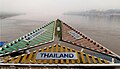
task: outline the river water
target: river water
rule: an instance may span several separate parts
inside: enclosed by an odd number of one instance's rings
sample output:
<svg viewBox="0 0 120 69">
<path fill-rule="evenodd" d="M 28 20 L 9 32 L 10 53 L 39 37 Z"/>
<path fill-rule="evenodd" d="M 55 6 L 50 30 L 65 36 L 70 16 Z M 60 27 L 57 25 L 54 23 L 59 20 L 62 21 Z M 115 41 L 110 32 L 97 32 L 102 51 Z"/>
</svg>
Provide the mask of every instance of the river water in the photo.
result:
<svg viewBox="0 0 120 69">
<path fill-rule="evenodd" d="M 42 16 L 37 14 L 29 14 L 25 15 L 22 15 L 8 18 L 0 20 L 0 39 L 1 41 L 5 41 L 10 42 L 26 34 L 39 27 L 40 27 L 45 24 L 49 22 L 57 19 L 58 18 L 62 20 L 64 22 L 75 28 L 83 33 L 93 39 L 99 43 L 103 45 L 114 52 L 120 55 L 120 17 L 108 17 L 100 16 L 102 17 L 94 16 L 95 17 L 91 16 L 78 16 L 62 15 L 46 15 Z"/>
</svg>

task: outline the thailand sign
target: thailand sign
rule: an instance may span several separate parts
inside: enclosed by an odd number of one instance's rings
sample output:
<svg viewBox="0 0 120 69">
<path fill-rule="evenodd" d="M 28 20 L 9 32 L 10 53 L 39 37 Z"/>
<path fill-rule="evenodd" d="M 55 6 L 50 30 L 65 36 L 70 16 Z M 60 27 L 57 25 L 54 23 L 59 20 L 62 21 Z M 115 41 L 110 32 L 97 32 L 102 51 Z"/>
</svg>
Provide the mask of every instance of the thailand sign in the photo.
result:
<svg viewBox="0 0 120 69">
<path fill-rule="evenodd" d="M 39 52 L 37 55 L 36 59 L 77 59 L 76 53 L 72 52 Z"/>
</svg>

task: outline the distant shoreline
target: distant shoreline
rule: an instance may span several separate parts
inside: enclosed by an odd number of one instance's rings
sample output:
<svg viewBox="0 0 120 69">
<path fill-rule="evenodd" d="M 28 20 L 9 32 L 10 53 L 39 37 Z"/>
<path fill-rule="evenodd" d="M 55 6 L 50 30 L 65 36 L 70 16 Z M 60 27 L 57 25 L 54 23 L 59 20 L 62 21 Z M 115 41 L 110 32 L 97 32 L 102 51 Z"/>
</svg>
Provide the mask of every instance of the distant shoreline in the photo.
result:
<svg viewBox="0 0 120 69">
<path fill-rule="evenodd" d="M 107 18 L 120 18 L 120 15 L 108 15 L 110 16 L 106 15 L 87 15 L 75 14 L 64 14 L 62 15 L 71 16 L 78 16 L 89 17 L 93 17 L 97 18 L 95 17 Z"/>
<path fill-rule="evenodd" d="M 103 11 L 99 10 L 94 10 L 96 9 L 92 10 L 85 11 L 73 12 L 68 12 L 63 14 L 65 15 L 69 15 L 82 16 L 97 16 L 100 17 L 98 16 L 102 17 L 100 16 L 109 17 L 120 17 L 120 9 L 113 9 L 103 10 L 105 11 L 101 10 Z"/>
<path fill-rule="evenodd" d="M 19 16 L 17 15 L 22 15 L 24 14 L 16 13 L 0 13 L 0 19 L 5 19 L 10 17 Z"/>
</svg>

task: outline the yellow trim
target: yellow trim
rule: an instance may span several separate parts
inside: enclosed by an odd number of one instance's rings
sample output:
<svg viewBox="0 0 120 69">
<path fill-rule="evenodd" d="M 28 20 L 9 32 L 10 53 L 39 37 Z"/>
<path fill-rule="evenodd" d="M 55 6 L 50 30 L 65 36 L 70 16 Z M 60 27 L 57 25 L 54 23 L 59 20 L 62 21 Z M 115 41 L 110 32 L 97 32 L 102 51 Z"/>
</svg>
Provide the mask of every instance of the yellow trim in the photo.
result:
<svg viewBox="0 0 120 69">
<path fill-rule="evenodd" d="M 94 56 L 91 56 L 94 63 L 94 64 L 98 64 L 97 63 Z"/>
<path fill-rule="evenodd" d="M 64 46 L 60 45 L 60 52 L 63 52 L 63 47 Z M 61 64 L 65 63 L 64 62 L 62 58 L 61 60 Z"/>
<path fill-rule="evenodd" d="M 80 62 L 80 58 L 77 50 L 76 52 L 77 57 L 77 61 L 78 65 Z"/>
<path fill-rule="evenodd" d="M 66 46 L 65 48 L 65 52 L 68 52 L 68 48 Z M 69 59 L 66 59 L 66 63 L 69 64 Z"/>
<path fill-rule="evenodd" d="M 75 60 L 71 59 L 73 65 L 75 62 Z M 70 52 L 73 52 L 72 48 L 70 48 Z"/>
<path fill-rule="evenodd" d="M 80 52 L 82 61 L 84 65 L 86 63 L 83 53 L 84 52 Z"/>
<path fill-rule="evenodd" d="M 22 59 L 21 63 L 24 63 L 28 54 L 27 55 L 26 53 Z"/>
<path fill-rule="evenodd" d="M 15 59 L 15 63 L 19 63 L 21 56 L 18 56 L 16 60 Z"/>
<path fill-rule="evenodd" d="M 56 52 L 58 52 L 58 43 L 56 46 Z"/>
<path fill-rule="evenodd" d="M 100 58 L 97 58 L 99 63 L 102 64 L 102 62 Z"/>
<path fill-rule="evenodd" d="M 91 62 L 88 54 L 86 54 L 86 58 L 87 58 L 89 64 L 91 64 Z"/>
<path fill-rule="evenodd" d="M 58 52 L 58 43 L 56 46 L 56 52 Z M 56 58 L 55 63 L 58 64 L 58 59 L 57 60 Z"/>
<path fill-rule="evenodd" d="M 31 63 L 36 63 L 36 57 L 39 51 L 40 50 L 36 50 L 36 52 L 33 58 L 33 62 Z"/>
<path fill-rule="evenodd" d="M 4 63 L 5 63 L 9 60 L 9 56 L 5 58 Z"/>
<path fill-rule="evenodd" d="M 102 60 L 106 63 L 104 64 L 108 64 L 108 61 L 106 60 Z"/>
<path fill-rule="evenodd" d="M 51 48 L 51 52 L 54 52 L 54 44 Z M 52 64 L 52 59 L 50 59 L 49 63 Z"/>
<path fill-rule="evenodd" d="M 38 63 L 41 63 L 43 61 L 40 59 L 39 58 Z M 41 52 L 44 52 L 44 48 L 43 49 L 42 47 Z"/>
<path fill-rule="evenodd" d="M 13 58 L 8 62 L 12 63 L 14 60 L 14 58 Z"/>
<path fill-rule="evenodd" d="M 32 51 L 27 59 L 27 62 L 25 63 L 30 63 L 30 61 L 34 52 Z"/>
<path fill-rule="evenodd" d="M 45 65 L 47 62 L 46 58 L 43 62 Z M 46 50 L 47 53 L 49 51 L 49 47 L 47 47 Z"/>
</svg>

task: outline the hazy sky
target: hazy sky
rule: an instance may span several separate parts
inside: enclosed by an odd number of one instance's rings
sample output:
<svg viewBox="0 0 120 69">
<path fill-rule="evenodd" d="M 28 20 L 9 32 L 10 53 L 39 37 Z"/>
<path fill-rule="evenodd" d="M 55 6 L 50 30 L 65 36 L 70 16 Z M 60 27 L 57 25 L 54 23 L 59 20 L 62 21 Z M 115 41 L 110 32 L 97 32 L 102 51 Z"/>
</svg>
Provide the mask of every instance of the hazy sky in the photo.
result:
<svg viewBox="0 0 120 69">
<path fill-rule="evenodd" d="M 88 10 L 91 9 L 104 9 L 102 10 L 107 9 L 120 9 L 120 0 L 0 0 L 0 11 L 11 12 L 16 12 L 31 13 L 38 13 L 49 14 L 47 13 L 52 14 L 61 14 L 65 12 L 74 11 Z"/>
</svg>

